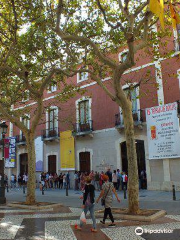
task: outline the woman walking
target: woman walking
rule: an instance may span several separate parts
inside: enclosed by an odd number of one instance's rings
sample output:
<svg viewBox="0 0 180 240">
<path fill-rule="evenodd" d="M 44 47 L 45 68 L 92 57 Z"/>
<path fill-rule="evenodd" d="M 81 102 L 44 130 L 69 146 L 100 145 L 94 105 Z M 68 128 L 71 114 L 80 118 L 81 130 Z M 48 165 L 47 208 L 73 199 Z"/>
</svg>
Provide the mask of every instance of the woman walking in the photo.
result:
<svg viewBox="0 0 180 240">
<path fill-rule="evenodd" d="M 89 177 L 86 178 L 86 183 L 84 191 L 83 200 L 83 204 L 82 208 L 84 209 L 85 216 L 89 210 L 90 214 L 90 215 L 93 222 L 93 229 L 92 227 L 91 232 L 97 232 L 96 225 L 96 221 L 94 211 L 94 207 L 95 199 L 94 201 L 95 195 L 95 189 L 94 185 L 91 184 L 92 179 Z M 75 224 L 75 229 L 80 230 L 82 229 L 83 222 L 81 220 L 80 222 L 80 226 L 76 225 Z"/>
<path fill-rule="evenodd" d="M 117 226 L 115 225 L 113 216 L 111 210 L 113 199 L 113 193 L 114 193 L 116 197 L 118 202 L 120 202 L 120 200 L 116 192 L 116 188 L 115 190 L 113 183 L 108 181 L 109 179 L 110 178 L 106 175 L 103 175 L 103 178 L 104 184 L 103 184 L 101 192 L 96 202 L 98 203 L 101 198 L 105 199 L 105 207 L 103 221 L 99 221 L 104 225 L 108 215 L 112 223 L 108 225 L 110 226 L 108 227 L 113 227 Z"/>
</svg>

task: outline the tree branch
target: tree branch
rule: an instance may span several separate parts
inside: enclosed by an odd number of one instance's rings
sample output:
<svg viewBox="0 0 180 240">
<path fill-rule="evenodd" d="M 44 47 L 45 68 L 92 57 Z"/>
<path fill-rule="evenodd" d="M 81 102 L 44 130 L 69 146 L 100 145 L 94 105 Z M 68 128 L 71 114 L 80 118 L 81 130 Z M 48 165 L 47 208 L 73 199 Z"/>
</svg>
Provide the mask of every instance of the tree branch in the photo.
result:
<svg viewBox="0 0 180 240">
<path fill-rule="evenodd" d="M 124 28 L 120 22 L 116 22 L 118 23 L 115 25 L 111 24 L 108 20 L 106 16 L 105 10 L 103 8 L 99 0 L 96 0 L 99 8 L 103 15 L 104 19 L 108 26 L 114 29 L 116 29 L 120 27 L 120 28 L 125 34 L 125 29 Z"/>
</svg>

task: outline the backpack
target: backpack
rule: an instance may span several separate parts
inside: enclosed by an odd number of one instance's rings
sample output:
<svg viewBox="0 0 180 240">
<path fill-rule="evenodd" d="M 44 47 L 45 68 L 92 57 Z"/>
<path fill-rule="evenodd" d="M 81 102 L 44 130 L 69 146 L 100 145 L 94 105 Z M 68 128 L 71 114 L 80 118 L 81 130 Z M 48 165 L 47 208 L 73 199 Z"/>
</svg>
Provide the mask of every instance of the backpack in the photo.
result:
<svg viewBox="0 0 180 240">
<path fill-rule="evenodd" d="M 128 182 L 128 178 L 126 174 L 125 177 L 125 182 Z"/>
</svg>

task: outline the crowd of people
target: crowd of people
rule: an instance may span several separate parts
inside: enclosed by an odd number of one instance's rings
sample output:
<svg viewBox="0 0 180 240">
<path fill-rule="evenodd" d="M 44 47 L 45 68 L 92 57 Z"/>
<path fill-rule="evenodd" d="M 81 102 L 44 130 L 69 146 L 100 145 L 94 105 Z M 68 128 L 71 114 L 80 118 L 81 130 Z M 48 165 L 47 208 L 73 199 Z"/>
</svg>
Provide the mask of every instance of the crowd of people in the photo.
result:
<svg viewBox="0 0 180 240">
<path fill-rule="evenodd" d="M 89 174 L 86 172 L 75 171 L 74 176 L 74 185 L 75 190 L 83 190 L 85 186 L 85 180 L 88 175 L 91 179 L 91 184 L 94 185 L 95 189 L 99 191 L 102 190 L 102 186 L 104 182 L 103 177 L 103 175 L 107 175 L 109 178 L 109 182 L 112 182 L 114 186 L 114 187 L 117 191 L 126 188 L 127 191 L 127 186 L 128 178 L 127 174 L 124 172 L 120 172 L 120 170 L 118 169 L 113 171 L 113 174 L 109 168 L 106 172 L 102 171 L 100 173 L 96 171 L 94 173 L 93 169 Z"/>
</svg>

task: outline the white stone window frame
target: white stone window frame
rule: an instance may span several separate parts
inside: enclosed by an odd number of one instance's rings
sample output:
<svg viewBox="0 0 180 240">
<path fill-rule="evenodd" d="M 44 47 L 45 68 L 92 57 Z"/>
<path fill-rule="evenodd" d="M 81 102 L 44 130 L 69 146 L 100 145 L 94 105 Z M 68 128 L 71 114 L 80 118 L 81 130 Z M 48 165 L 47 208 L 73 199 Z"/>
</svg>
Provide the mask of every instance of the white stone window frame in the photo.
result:
<svg viewBox="0 0 180 240">
<path fill-rule="evenodd" d="M 119 62 L 123 63 L 124 61 L 123 62 L 122 57 L 126 52 L 128 54 L 129 49 L 128 51 L 128 49 L 124 49 L 123 51 L 119 53 L 118 58 L 119 58 Z"/>
<path fill-rule="evenodd" d="M 137 104 L 137 109 L 138 119 L 140 122 L 140 116 L 141 118 L 140 113 L 141 115 L 140 110 L 140 99 L 138 98 L 136 98 Z M 135 87 L 136 91 L 136 96 L 139 96 L 139 86 L 136 87 L 137 83 L 136 82 L 131 84 L 132 85 Z M 123 118 L 122 109 L 123 108 L 119 107 L 120 119 L 120 123 L 124 122 L 123 121 Z M 131 86 L 128 84 L 126 84 L 122 86 L 122 89 L 125 90 L 129 88 Z"/>
<path fill-rule="evenodd" d="M 75 102 L 76 108 L 76 123 L 79 123 L 80 119 L 79 112 L 79 103 L 85 101 L 87 101 L 88 99 L 89 103 L 89 120 L 92 120 L 92 113 L 91 109 L 92 103 L 92 98 L 91 98 L 87 96 L 85 97 L 84 95 L 83 97 L 75 101 L 77 102 Z"/>
<path fill-rule="evenodd" d="M 56 117 L 54 126 L 55 124 L 55 128 L 59 129 L 58 128 L 58 107 L 56 106 L 51 106 L 50 109 L 49 107 L 47 111 L 46 109 L 46 131 L 48 132 L 49 131 L 48 127 L 49 117 L 49 110 L 54 110 L 55 108 L 56 112 L 55 110 L 56 116 L 54 117 Z"/>
<path fill-rule="evenodd" d="M 47 90 L 47 93 L 52 93 L 57 91 L 57 83 L 52 83 L 54 84 L 51 83 Z"/>
<path fill-rule="evenodd" d="M 82 73 L 78 72 L 77 75 L 77 83 L 82 83 L 80 82 L 87 81 L 88 80 L 89 74 L 88 72 L 80 72 Z M 81 77 L 81 74 L 85 74 L 84 78 L 81 79 L 80 75 Z M 89 69 L 87 68 L 86 68 L 87 70 Z M 79 68 L 79 70 L 80 70 L 80 69 Z"/>
<path fill-rule="evenodd" d="M 26 117 L 28 118 L 27 127 L 29 130 L 30 128 L 30 114 L 26 114 L 22 117 L 20 117 L 20 121 L 23 122 L 23 118 Z M 23 134 L 22 130 L 20 130 L 20 136 L 24 135 Z"/>
</svg>

